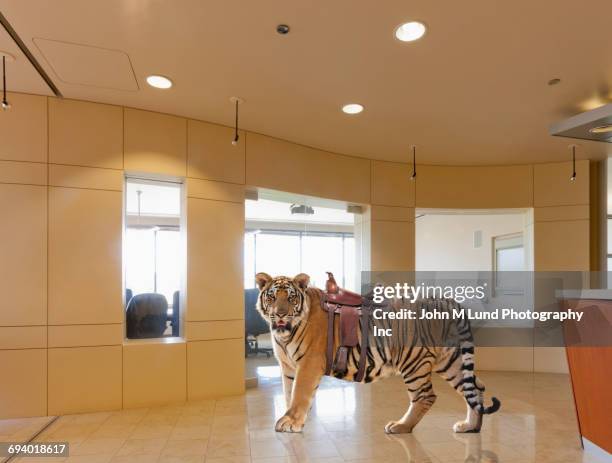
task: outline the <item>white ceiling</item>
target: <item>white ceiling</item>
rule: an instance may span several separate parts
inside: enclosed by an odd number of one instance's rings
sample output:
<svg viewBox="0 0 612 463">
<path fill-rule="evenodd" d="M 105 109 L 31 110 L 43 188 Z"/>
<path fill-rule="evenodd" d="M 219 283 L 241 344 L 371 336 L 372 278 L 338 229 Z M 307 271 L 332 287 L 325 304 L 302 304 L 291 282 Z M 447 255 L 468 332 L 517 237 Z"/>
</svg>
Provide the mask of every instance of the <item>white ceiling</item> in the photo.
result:
<svg viewBox="0 0 612 463">
<path fill-rule="evenodd" d="M 417 143 L 419 162 L 431 164 L 511 164 L 567 160 L 569 140 L 549 137 L 548 125 L 595 105 L 612 101 L 611 2 L 607 0 L 518 0 L 511 2 L 485 0 L 433 2 L 429 0 L 404 1 L 338 0 L 329 1 L 245 0 L 206 1 L 202 0 L 0 0 L 0 9 L 66 97 L 138 107 L 231 125 L 234 111 L 228 97 L 236 94 L 247 101 L 241 108 L 243 128 L 327 150 L 385 160 L 410 161 L 409 145 Z M 54 63 L 47 61 L 33 39 L 66 42 L 121 52 L 129 58 L 137 83 L 138 90 L 122 90 L 79 84 L 57 75 L 54 67 L 70 62 L 70 56 L 61 56 L 61 47 L 54 47 Z M 9 69 L 9 89 L 33 93 L 50 94 L 22 55 Z M 425 38 L 407 45 L 393 39 L 394 27 L 410 19 L 422 20 L 430 27 Z M 88 68 L 73 73 L 115 82 L 120 79 L 109 60 L 83 61 Z M 581 142 L 579 158 L 600 158 L 612 153 L 612 144 Z M 143 80 L 152 73 L 170 76 L 176 85 L 169 91 L 150 89 Z M 345 116 L 339 108 L 347 102 L 359 102 L 367 108 L 360 116 Z M 3 30 L 0 34 L 0 50 L 18 52 Z M 280 37 L 274 30 L 279 22 L 291 25 L 290 35 Z M 549 88 L 547 81 L 559 77 L 562 84 Z"/>
</svg>

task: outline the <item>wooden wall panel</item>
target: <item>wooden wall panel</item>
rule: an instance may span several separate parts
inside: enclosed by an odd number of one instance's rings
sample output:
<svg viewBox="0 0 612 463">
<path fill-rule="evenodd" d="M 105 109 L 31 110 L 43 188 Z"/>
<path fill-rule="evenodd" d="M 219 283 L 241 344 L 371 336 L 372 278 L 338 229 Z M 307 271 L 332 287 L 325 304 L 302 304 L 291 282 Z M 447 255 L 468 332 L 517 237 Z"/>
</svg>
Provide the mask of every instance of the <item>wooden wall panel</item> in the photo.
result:
<svg viewBox="0 0 612 463">
<path fill-rule="evenodd" d="M 2 302 L 0 312 L 0 326 L 44 325 L 47 321 L 47 188 L 39 186 L 0 184 L 0 215 L 2 222 L 0 229 L 0 294 L 2 294 Z"/>
<path fill-rule="evenodd" d="M 0 381 L 0 419 L 40 416 L 47 415 L 47 349 L 22 349 L 20 350 L 0 350 L 0 364 L 2 368 L 2 381 Z"/>
<path fill-rule="evenodd" d="M 458 208 L 463 209 L 496 208 L 519 208 L 532 207 L 533 203 L 532 165 L 504 166 L 487 166 L 483 167 L 471 166 L 462 167 L 452 166 L 418 166 L 416 184 L 416 206 L 426 208 Z"/>
<path fill-rule="evenodd" d="M 105 346 L 103 347 L 86 347 L 56 348 L 48 349 L 48 363 L 49 367 L 48 382 L 48 413 L 51 415 L 80 413 L 120 409 L 122 405 L 122 346 Z"/>
<path fill-rule="evenodd" d="M 47 171 L 48 167 L 46 163 L 39 163 L 15 161 L 0 161 L 0 183 L 38 185 L 47 185 Z"/>
<path fill-rule="evenodd" d="M 185 402 L 187 393 L 186 384 L 186 342 L 165 343 L 161 342 L 148 342 L 144 343 L 129 343 L 123 346 L 123 408 L 147 407 L 151 406 Z"/>
<path fill-rule="evenodd" d="M 372 161 L 372 168 L 371 203 L 374 205 L 380 205 L 410 207 L 415 207 L 415 192 L 416 180 L 411 180 L 412 170 L 412 166 L 404 163 L 398 163 L 378 161 Z"/>
<path fill-rule="evenodd" d="M 244 339 L 217 340 L 189 342 L 187 346 L 188 390 L 188 400 L 193 400 L 216 397 L 243 394 L 245 389 L 244 352 Z"/>
<path fill-rule="evenodd" d="M 188 120 L 188 168 L 187 173 L 189 177 L 228 182 L 241 184 L 245 184 L 245 175 L 246 137 L 244 132 L 240 131 L 238 144 L 234 146 L 232 142 L 234 135 L 234 130 L 228 127 L 192 120 Z"/>
<path fill-rule="evenodd" d="M 47 97 L 32 95 L 10 93 L 8 98 L 13 107 L 8 111 L 0 111 L 0 159 L 6 160 L 40 162 L 47 162 Z"/>
<path fill-rule="evenodd" d="M 49 163 L 106 168 L 123 169 L 123 107 L 74 100 L 49 98 Z"/>
<path fill-rule="evenodd" d="M 188 258 L 187 293 L 187 321 L 242 319 L 244 315 L 243 286 L 244 203 L 188 198 L 187 229 L 187 252 Z"/>
<path fill-rule="evenodd" d="M 370 160 L 347 156 L 326 152 L 253 133 L 247 133 L 246 181 L 248 185 L 351 202 L 365 204 L 370 203 Z"/>
<path fill-rule="evenodd" d="M 124 108 L 124 167 L 126 171 L 168 175 L 181 177 L 187 174 L 187 120 L 179 117 L 128 108 Z"/>
<path fill-rule="evenodd" d="M 49 193 L 49 323 L 53 325 L 60 324 L 84 324 L 123 323 L 122 271 L 122 249 L 121 245 L 122 233 L 122 196 L 121 192 L 51 187 Z"/>
<path fill-rule="evenodd" d="M 580 205 L 589 204 L 589 160 L 581 160 L 576 162 L 576 168 L 577 176 L 575 181 L 570 181 L 570 177 L 572 172 L 572 162 L 542 164 L 535 164 L 534 169 L 534 207 Z"/>
</svg>

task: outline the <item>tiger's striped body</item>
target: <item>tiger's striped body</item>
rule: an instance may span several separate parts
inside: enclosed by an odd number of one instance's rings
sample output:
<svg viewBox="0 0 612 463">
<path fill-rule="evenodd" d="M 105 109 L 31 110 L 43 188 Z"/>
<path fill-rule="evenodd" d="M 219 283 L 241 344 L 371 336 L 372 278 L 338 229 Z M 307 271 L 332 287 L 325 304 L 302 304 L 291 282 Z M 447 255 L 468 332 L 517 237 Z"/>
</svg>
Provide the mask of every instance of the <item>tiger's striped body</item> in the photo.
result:
<svg viewBox="0 0 612 463">
<path fill-rule="evenodd" d="M 438 373 L 466 399 L 468 413 L 466 420 L 455 424 L 455 432 L 479 432 L 482 421 L 482 415 L 495 412 L 499 407 L 499 401 L 493 397 L 493 405 L 486 408 L 483 403 L 484 386 L 474 374 L 473 354 L 474 350 L 469 323 L 466 319 L 434 320 L 380 319 L 370 318 L 366 373 L 363 382 L 371 382 L 394 375 L 401 375 L 408 389 L 411 400 L 410 408 L 399 420 L 388 423 L 384 431 L 391 433 L 411 432 L 436 399 L 431 380 L 432 373 Z M 274 351 L 281 367 L 288 411 L 276 424 L 276 431 L 295 432 L 301 430 L 318 385 L 325 372 L 327 317 L 321 306 L 321 291 L 308 286 L 309 276 L 301 274 L 293 279 L 282 277 L 273 278 L 261 273 L 256 276 L 261 291 L 257 308 L 271 326 Z M 416 301 L 416 310 L 450 311 L 458 306 L 453 300 L 429 300 Z M 352 382 L 356 376 L 362 346 L 350 350 L 346 373 L 335 377 Z M 411 307 L 401 301 L 395 301 L 385 310 L 396 311 Z M 391 329 L 392 336 L 373 336 L 374 328 Z M 336 325 L 334 339 L 335 349 L 339 345 L 338 327 Z"/>
</svg>

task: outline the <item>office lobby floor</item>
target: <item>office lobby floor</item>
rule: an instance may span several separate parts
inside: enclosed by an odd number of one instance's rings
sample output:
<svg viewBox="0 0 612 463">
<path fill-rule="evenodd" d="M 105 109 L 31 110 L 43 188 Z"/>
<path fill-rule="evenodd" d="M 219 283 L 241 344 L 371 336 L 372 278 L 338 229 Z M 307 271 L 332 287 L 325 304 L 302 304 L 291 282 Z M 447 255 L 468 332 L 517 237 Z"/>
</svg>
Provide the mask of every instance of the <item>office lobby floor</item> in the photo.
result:
<svg viewBox="0 0 612 463">
<path fill-rule="evenodd" d="M 67 416 L 60 417 L 39 435 L 36 441 L 69 441 L 71 457 L 65 458 L 24 458 L 11 460 L 17 462 L 61 461 L 87 463 L 127 462 L 188 463 L 344 463 L 429 462 L 433 463 L 476 462 L 552 463 L 600 462 L 581 451 L 568 376 L 564 375 L 484 372 L 480 374 L 487 387 L 488 398 L 492 392 L 503 402 L 501 411 L 485 419 L 482 433 L 458 435 L 451 432 L 452 423 L 464 417 L 464 406 L 458 395 L 442 382 L 436 381 L 437 402 L 412 435 L 387 436 L 382 429 L 387 421 L 401 417 L 408 403 L 401 380 L 388 380 L 372 385 L 354 385 L 327 378 L 321 385 L 304 432 L 300 434 L 277 434 L 272 427 L 284 410 L 279 375 L 273 359 L 247 359 L 247 370 L 259 374 L 259 387 L 248 390 L 246 396 L 194 402 L 181 405 Z M 6 423 L 0 425 L 0 435 L 5 439 L 9 434 Z"/>
</svg>

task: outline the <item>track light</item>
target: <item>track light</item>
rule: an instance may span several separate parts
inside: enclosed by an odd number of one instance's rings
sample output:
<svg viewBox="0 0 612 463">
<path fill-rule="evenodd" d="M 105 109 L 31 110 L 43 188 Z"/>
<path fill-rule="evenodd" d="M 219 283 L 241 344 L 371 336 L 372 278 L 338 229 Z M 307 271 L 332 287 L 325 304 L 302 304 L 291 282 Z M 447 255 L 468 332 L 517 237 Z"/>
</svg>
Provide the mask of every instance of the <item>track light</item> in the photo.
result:
<svg viewBox="0 0 612 463">
<path fill-rule="evenodd" d="M 232 145 L 236 146 L 238 144 L 239 140 L 239 130 L 238 126 L 239 122 L 239 105 L 243 103 L 245 101 L 244 100 L 238 97 L 232 96 L 230 100 L 235 106 L 235 126 L 234 137 L 232 141 Z"/>
<path fill-rule="evenodd" d="M 2 104 L 2 109 L 5 111 L 9 109 L 10 109 L 11 105 L 10 104 L 7 100 L 6 77 L 6 55 L 2 54 L 2 66 L 3 88 L 3 96 L 1 106 Z"/>
<path fill-rule="evenodd" d="M 417 176 L 416 169 L 416 145 L 412 145 L 413 157 L 413 170 L 410 180 L 415 180 Z"/>
<path fill-rule="evenodd" d="M 574 182 L 576 179 L 576 151 L 577 145 L 573 144 L 568 146 L 568 148 L 570 148 L 572 152 L 572 169 L 573 167 L 571 178 L 570 176 L 570 181 Z"/>
</svg>

